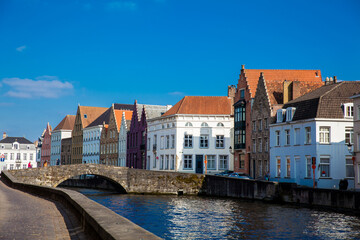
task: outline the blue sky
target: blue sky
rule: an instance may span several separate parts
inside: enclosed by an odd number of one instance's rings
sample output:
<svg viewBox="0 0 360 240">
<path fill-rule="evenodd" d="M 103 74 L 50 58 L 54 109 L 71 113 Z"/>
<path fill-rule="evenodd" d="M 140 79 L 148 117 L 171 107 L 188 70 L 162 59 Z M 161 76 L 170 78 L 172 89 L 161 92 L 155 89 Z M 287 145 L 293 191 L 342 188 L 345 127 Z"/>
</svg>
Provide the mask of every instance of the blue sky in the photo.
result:
<svg viewBox="0 0 360 240">
<path fill-rule="evenodd" d="M 40 135 L 48 122 L 55 127 L 66 114 L 76 114 L 77 105 L 110 107 L 112 103 L 133 103 L 135 99 L 144 104 L 174 104 L 185 95 L 226 95 L 227 85 L 236 84 L 242 63 L 248 69 L 321 69 L 323 77 L 336 75 L 341 80 L 360 80 L 360 1 L 270 1 L 154 0 L 117 0 L 111 1 L 83 0 L 0 0 L 0 131 L 5 131 L 11 136 L 24 136 L 33 141 Z"/>
</svg>

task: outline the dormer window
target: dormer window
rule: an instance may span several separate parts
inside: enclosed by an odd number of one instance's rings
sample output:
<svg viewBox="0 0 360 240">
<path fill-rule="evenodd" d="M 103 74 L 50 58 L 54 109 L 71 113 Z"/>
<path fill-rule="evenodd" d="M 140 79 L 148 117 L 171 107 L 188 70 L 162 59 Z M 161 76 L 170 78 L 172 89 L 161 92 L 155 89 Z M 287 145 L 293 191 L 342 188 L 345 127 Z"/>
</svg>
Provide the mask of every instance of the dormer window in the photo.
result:
<svg viewBox="0 0 360 240">
<path fill-rule="evenodd" d="M 352 118 L 354 114 L 352 113 L 354 112 L 353 109 L 353 103 L 344 103 L 343 106 L 344 117 L 347 118 Z"/>
<path fill-rule="evenodd" d="M 284 116 L 286 112 L 286 109 L 281 109 L 277 110 L 277 123 L 279 123 L 283 122 Z"/>
<path fill-rule="evenodd" d="M 13 145 L 13 149 L 19 149 L 19 144 L 18 143 L 14 143 Z"/>
<path fill-rule="evenodd" d="M 219 127 L 224 127 L 224 124 L 220 122 L 216 125 Z"/>
<path fill-rule="evenodd" d="M 286 110 L 286 121 L 289 122 L 287 121 L 292 121 L 292 119 L 294 115 L 296 108 L 294 107 L 288 107 Z"/>
<path fill-rule="evenodd" d="M 87 114 L 84 114 L 84 118 L 86 119 L 87 118 Z"/>
<path fill-rule="evenodd" d="M 185 126 L 190 127 L 192 127 L 193 126 L 191 122 L 187 122 L 185 125 Z"/>
</svg>

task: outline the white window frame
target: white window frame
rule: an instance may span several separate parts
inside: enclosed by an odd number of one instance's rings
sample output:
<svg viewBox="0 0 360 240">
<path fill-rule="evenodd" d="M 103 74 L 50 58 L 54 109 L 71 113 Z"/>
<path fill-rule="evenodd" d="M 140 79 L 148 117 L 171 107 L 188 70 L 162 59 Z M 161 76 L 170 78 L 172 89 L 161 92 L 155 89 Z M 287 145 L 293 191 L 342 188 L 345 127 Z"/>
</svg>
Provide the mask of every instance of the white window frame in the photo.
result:
<svg viewBox="0 0 360 240">
<path fill-rule="evenodd" d="M 305 144 L 311 144 L 311 127 L 305 127 Z"/>
<path fill-rule="evenodd" d="M 290 129 L 285 129 L 285 145 L 288 146 L 290 145 L 290 141 L 291 137 L 290 133 Z"/>
<path fill-rule="evenodd" d="M 199 147 L 202 148 L 209 148 L 209 135 L 207 134 L 201 134 L 200 136 L 200 140 Z"/>
<path fill-rule="evenodd" d="M 312 157 L 308 155 L 305 156 L 306 166 L 306 178 L 311 178 L 312 176 Z"/>
<path fill-rule="evenodd" d="M 207 169 L 210 170 L 216 170 L 216 155 L 207 155 Z"/>
<path fill-rule="evenodd" d="M 286 156 L 286 177 L 290 178 L 291 176 L 291 160 L 290 156 Z"/>
<path fill-rule="evenodd" d="M 330 135 L 331 131 L 330 127 L 326 126 L 319 126 L 319 143 L 322 144 L 329 144 L 330 142 Z"/>
<path fill-rule="evenodd" d="M 215 148 L 221 149 L 225 148 L 225 139 L 224 135 L 216 135 L 216 144 Z"/>
<path fill-rule="evenodd" d="M 278 130 L 276 131 L 275 132 L 275 146 L 280 146 L 280 139 L 281 141 L 280 136 L 280 131 Z"/>
<path fill-rule="evenodd" d="M 188 155 L 187 154 L 183 155 L 184 157 L 184 164 L 183 169 L 186 170 L 192 170 L 193 168 L 193 155 Z"/>
<path fill-rule="evenodd" d="M 350 156 L 346 156 L 345 161 L 346 175 L 345 173 L 346 178 L 354 179 L 354 166 L 351 154 Z"/>
<path fill-rule="evenodd" d="M 282 157 L 278 156 L 276 158 L 276 177 L 280 178 L 281 176 L 281 158 Z"/>
<path fill-rule="evenodd" d="M 228 168 L 229 156 L 227 155 L 219 155 L 219 170 L 227 170 Z"/>
<path fill-rule="evenodd" d="M 191 134 L 185 134 L 184 137 L 184 148 L 193 148 L 193 135 Z"/>
<path fill-rule="evenodd" d="M 330 178 L 331 176 L 331 160 L 330 156 L 320 156 L 319 167 L 320 178 Z M 323 171 L 325 171 L 325 175 L 323 175 Z"/>
</svg>

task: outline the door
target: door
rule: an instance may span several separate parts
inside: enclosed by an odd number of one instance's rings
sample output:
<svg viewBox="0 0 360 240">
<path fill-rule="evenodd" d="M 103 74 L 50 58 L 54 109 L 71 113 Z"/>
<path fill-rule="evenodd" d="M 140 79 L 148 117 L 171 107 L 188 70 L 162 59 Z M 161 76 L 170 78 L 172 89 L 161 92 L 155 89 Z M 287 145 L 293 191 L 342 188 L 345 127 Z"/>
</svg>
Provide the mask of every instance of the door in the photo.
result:
<svg viewBox="0 0 360 240">
<path fill-rule="evenodd" d="M 196 173 L 204 174 L 203 173 L 203 155 L 196 155 Z"/>
</svg>

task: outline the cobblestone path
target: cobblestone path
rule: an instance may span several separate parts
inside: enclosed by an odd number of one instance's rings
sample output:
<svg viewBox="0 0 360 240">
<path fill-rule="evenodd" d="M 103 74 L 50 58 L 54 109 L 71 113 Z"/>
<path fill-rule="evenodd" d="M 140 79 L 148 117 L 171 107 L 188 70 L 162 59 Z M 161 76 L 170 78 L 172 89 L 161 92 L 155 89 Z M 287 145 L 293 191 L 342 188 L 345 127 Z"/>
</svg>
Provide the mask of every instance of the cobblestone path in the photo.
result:
<svg viewBox="0 0 360 240">
<path fill-rule="evenodd" d="M 41 198 L 32 195 L 9 187 L 0 181 L 0 239 L 14 239 L 18 240 L 33 239 L 47 239 L 51 240 L 56 239 L 92 239 L 82 231 L 79 222 L 74 215 L 59 203 Z"/>
</svg>

